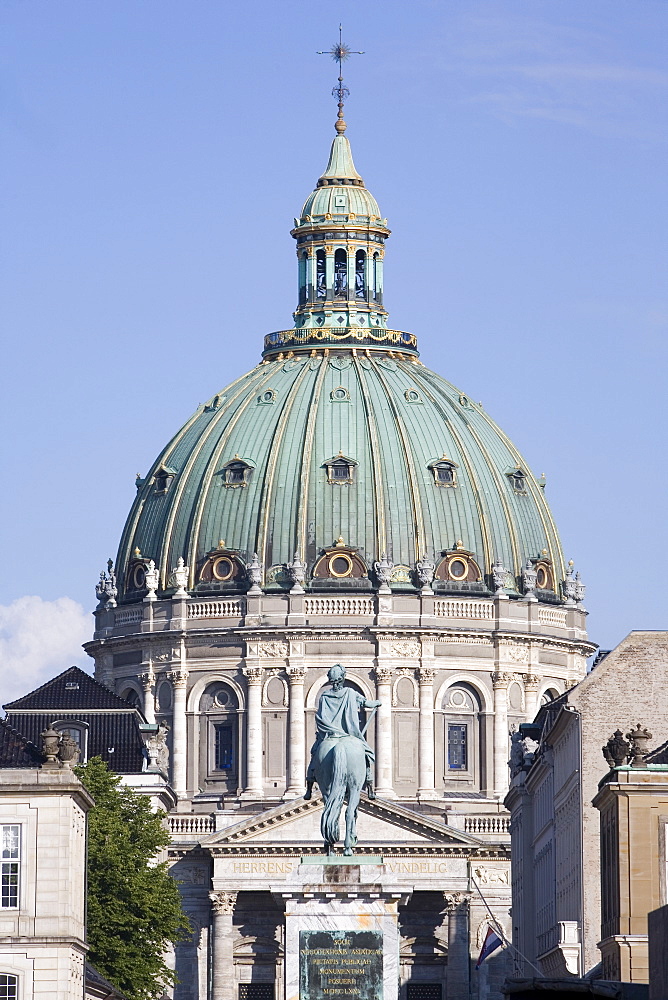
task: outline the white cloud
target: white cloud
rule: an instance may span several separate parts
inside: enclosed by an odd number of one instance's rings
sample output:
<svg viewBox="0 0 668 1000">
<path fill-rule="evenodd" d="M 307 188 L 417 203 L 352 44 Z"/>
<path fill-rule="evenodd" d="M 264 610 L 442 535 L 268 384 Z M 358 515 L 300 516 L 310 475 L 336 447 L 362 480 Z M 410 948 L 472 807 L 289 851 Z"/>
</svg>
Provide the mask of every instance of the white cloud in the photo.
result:
<svg viewBox="0 0 668 1000">
<path fill-rule="evenodd" d="M 88 669 L 88 658 L 81 648 L 82 643 L 92 638 L 92 618 L 80 604 L 65 596 L 49 602 L 37 596 L 24 596 L 7 605 L 0 605 L 0 705 L 9 702 L 31 691 L 73 664 Z"/>
</svg>

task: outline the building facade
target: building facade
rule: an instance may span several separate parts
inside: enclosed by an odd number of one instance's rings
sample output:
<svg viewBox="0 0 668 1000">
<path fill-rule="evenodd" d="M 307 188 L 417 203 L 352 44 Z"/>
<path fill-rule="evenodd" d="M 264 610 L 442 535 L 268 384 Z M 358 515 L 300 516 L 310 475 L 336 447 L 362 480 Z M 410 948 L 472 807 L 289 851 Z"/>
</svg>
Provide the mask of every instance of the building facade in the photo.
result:
<svg viewBox="0 0 668 1000">
<path fill-rule="evenodd" d="M 471 967 L 489 918 L 474 885 L 481 885 L 503 927 L 508 925 L 509 891 L 506 795 L 509 730 L 534 716 L 541 701 L 559 696 L 582 678 L 593 646 L 587 639 L 582 584 L 564 558 L 542 483 L 481 406 L 419 361 L 416 336 L 388 328 L 382 278 L 388 224 L 355 167 L 341 111 L 327 166 L 294 223 L 300 291 L 292 329 L 268 334 L 260 363 L 212 396 L 172 438 L 138 486 L 116 559 L 100 577 L 94 639 L 87 645 L 99 682 L 142 711 L 147 723 L 169 731 L 171 784 L 178 800 L 170 815 L 174 862 L 195 933 L 174 957 L 181 980 L 178 1000 L 246 1000 L 295 995 L 288 943 L 303 914 L 318 906 L 340 919 L 352 900 L 396 935 L 400 967 L 383 971 L 407 996 L 498 997 L 506 957 L 498 954 L 477 974 Z M 301 860 L 319 856 L 318 800 L 302 800 L 318 698 L 334 662 L 345 665 L 348 685 L 381 705 L 366 734 L 375 752 L 376 798 L 362 801 L 357 855 L 384 860 L 353 874 L 367 889 L 332 888 L 325 866 Z"/>
<path fill-rule="evenodd" d="M 638 632 L 633 632 L 602 659 L 578 686 L 541 708 L 533 724 L 523 727 L 513 742 L 510 789 L 504 801 L 511 815 L 513 941 L 526 960 L 516 956 L 515 974 L 533 977 L 532 962 L 547 976 L 583 975 L 603 963 L 600 978 L 626 979 L 629 966 L 607 957 L 614 943 L 604 946 L 602 940 L 628 931 L 611 931 L 614 920 L 607 902 L 601 910 L 601 879 L 614 878 L 611 855 L 601 855 L 599 782 L 607 769 L 601 750 L 617 727 L 628 731 L 641 719 L 650 719 L 658 732 L 665 733 L 668 720 L 668 632 Z M 658 850 L 659 827 L 649 794 L 642 800 L 652 816 L 654 850 Z M 638 849 L 640 867 L 648 863 L 649 826 Z M 626 791 L 611 778 L 604 784 L 608 798 L 615 789 L 626 799 Z M 616 857 L 635 848 L 628 838 L 612 851 Z M 646 876 L 653 885 L 661 866 L 657 856 L 652 863 L 654 875 L 645 867 Z M 633 919 L 646 920 L 649 904 L 640 918 L 636 909 Z M 658 896 L 653 906 L 664 900 Z"/>
</svg>

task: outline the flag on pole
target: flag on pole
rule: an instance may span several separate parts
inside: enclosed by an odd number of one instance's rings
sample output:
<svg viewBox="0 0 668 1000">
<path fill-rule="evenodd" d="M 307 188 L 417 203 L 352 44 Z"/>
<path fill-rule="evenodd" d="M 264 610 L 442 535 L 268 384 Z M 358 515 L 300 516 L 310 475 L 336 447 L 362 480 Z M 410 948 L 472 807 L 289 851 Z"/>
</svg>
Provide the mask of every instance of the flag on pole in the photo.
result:
<svg viewBox="0 0 668 1000">
<path fill-rule="evenodd" d="M 485 960 L 498 948 L 503 946 L 504 942 L 497 932 L 489 925 L 487 932 L 475 969 L 478 970 Z"/>
</svg>

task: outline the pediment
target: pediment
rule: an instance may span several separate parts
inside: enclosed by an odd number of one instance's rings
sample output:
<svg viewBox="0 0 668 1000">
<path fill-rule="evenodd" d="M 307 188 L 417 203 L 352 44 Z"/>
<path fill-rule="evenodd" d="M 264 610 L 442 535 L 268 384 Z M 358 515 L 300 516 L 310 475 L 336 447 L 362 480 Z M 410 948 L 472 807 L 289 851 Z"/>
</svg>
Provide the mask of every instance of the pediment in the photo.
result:
<svg viewBox="0 0 668 1000">
<path fill-rule="evenodd" d="M 357 819 L 358 851 L 365 853 L 381 853 L 391 847 L 438 847 L 446 850 L 455 849 L 475 850 L 483 846 L 479 840 L 466 834 L 390 801 L 378 798 L 371 800 L 365 794 L 360 801 Z M 319 850 L 321 846 L 320 821 L 322 810 L 322 796 L 315 794 L 310 801 L 300 797 L 244 820 L 199 841 L 204 849 L 230 849 L 236 846 L 262 847 L 297 846 L 310 853 L 310 849 Z M 344 815 L 342 811 L 341 826 L 342 834 Z"/>
</svg>

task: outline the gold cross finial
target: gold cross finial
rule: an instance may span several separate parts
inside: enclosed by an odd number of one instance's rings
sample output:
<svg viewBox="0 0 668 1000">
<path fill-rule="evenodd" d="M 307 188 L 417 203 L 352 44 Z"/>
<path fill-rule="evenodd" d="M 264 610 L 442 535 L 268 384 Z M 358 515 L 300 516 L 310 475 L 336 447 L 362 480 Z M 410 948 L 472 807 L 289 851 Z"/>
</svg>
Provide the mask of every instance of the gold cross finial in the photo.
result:
<svg viewBox="0 0 668 1000">
<path fill-rule="evenodd" d="M 317 51 L 317 54 L 326 54 L 331 56 L 335 62 L 339 63 L 339 69 L 338 86 L 333 87 L 332 94 L 338 101 L 338 113 L 335 128 L 339 135 L 344 134 L 347 126 L 343 116 L 343 111 L 345 100 L 349 95 L 349 89 L 343 85 L 342 64 L 353 54 L 364 54 L 364 50 L 352 50 L 342 39 L 342 26 L 340 23 L 339 28 L 339 41 L 328 50 Z"/>
</svg>

